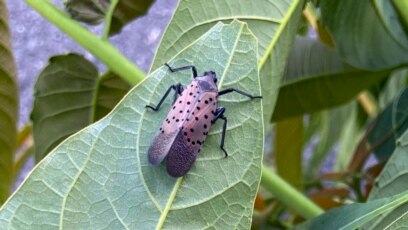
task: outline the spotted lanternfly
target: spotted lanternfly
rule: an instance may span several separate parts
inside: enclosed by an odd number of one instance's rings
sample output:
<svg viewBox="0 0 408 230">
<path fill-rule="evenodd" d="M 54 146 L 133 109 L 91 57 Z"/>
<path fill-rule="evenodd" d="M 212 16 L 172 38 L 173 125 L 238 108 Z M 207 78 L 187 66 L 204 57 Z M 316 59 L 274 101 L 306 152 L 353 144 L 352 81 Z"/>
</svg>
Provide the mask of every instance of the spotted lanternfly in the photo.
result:
<svg viewBox="0 0 408 230">
<path fill-rule="evenodd" d="M 171 72 L 175 72 L 188 69 L 192 70 L 194 79 L 185 90 L 180 83 L 170 86 L 169 88 L 156 106 L 147 105 L 146 107 L 158 112 L 160 107 L 171 91 L 175 89 L 175 98 L 168 114 L 151 144 L 148 151 L 148 159 L 151 164 L 158 165 L 167 155 L 167 170 L 170 175 L 174 177 L 179 177 L 183 176 L 188 172 L 195 161 L 207 136 L 211 126 L 219 119 L 224 120 L 220 147 L 227 158 L 228 154 L 224 148 L 224 141 L 227 124 L 227 118 L 224 116 L 225 108 L 218 106 L 218 97 L 231 92 L 235 92 L 248 97 L 251 99 L 262 98 L 261 96 L 254 96 L 234 88 L 229 88 L 218 92 L 216 73 L 212 71 L 207 71 L 201 76 L 197 76 L 197 72 L 195 66 L 186 66 L 178 68 L 173 68 L 166 64 Z"/>
</svg>

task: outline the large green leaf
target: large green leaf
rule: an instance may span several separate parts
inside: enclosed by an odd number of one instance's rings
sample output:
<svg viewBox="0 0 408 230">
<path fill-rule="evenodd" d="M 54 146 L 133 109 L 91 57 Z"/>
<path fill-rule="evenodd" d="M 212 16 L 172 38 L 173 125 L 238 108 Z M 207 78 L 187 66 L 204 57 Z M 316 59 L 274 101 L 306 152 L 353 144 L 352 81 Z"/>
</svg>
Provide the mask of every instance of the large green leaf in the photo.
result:
<svg viewBox="0 0 408 230">
<path fill-rule="evenodd" d="M 173 17 L 163 36 L 154 61 L 150 70 L 155 70 L 168 60 L 187 46 L 193 41 L 207 31 L 213 25 L 219 21 L 229 21 L 235 19 L 247 22 L 249 27 L 257 38 L 259 43 L 258 55 L 260 59 L 259 63 L 261 79 L 262 93 L 263 97 L 268 99 L 263 101 L 265 121 L 269 121 L 272 114 L 286 62 L 286 57 L 289 53 L 291 45 L 297 31 L 299 20 L 302 10 L 303 4 L 303 0 L 281 0 L 269 1 L 257 0 L 253 1 L 241 0 L 220 0 L 216 1 L 198 0 L 181 0 Z"/>
<path fill-rule="evenodd" d="M 130 86 L 125 82 L 114 74 L 109 72 L 98 78 L 98 73 L 96 67 L 79 54 L 70 54 L 52 57 L 49 63 L 40 75 L 35 86 L 35 98 L 33 111 L 31 116 L 33 123 L 36 159 L 39 161 L 52 149 L 67 137 L 106 115 L 123 97 L 129 91 Z"/>
<path fill-rule="evenodd" d="M 299 230 L 304 229 L 322 230 L 327 229 L 332 229 L 353 230 L 363 226 L 367 222 L 376 218 L 381 214 L 386 213 L 391 210 L 396 208 L 400 205 L 408 202 L 408 192 L 404 190 L 404 192 L 397 195 L 381 199 L 375 200 L 370 201 L 366 203 L 356 203 L 333 209 L 326 213 L 322 215 L 296 227 L 295 229 Z"/>
<path fill-rule="evenodd" d="M 103 228 L 120 229 L 172 229 L 215 228 L 224 229 L 249 228 L 251 224 L 252 209 L 260 178 L 263 144 L 262 107 L 261 100 L 249 100 L 240 95 L 230 94 L 220 98 L 220 105 L 225 106 L 228 123 L 225 147 L 230 156 L 225 159 L 219 147 L 222 124 L 218 123 L 213 126 L 200 154 L 190 172 L 184 178 L 174 179 L 168 175 L 163 164 L 155 167 L 148 164 L 146 153 L 150 143 L 164 118 L 172 100 L 167 99 L 159 113 L 144 108 L 146 104 L 157 103 L 169 86 L 178 82 L 185 84 L 191 81 L 191 72 L 176 74 L 170 73 L 165 66 L 154 72 L 127 95 L 109 115 L 67 139 L 38 164 L 29 177 L 3 207 L 0 211 L 0 226 L 19 229 L 23 228 L 42 229 L 46 226 L 53 229 L 99 229 Z M 235 22 L 230 25 L 218 24 L 195 43 L 188 47 L 168 63 L 174 66 L 195 64 L 200 72 L 211 69 L 218 73 L 219 88 L 234 87 L 256 94 L 261 93 L 257 67 L 257 42 L 245 24 Z"/>
<path fill-rule="evenodd" d="M 105 0 L 65 0 L 65 8 L 72 18 L 90 24 L 98 24 L 104 21 L 107 12 L 109 8 L 109 4 L 113 1 Z M 112 18 L 110 30 L 110 35 L 112 35 L 120 32 L 121 30 L 126 24 L 135 19 L 146 14 L 149 8 L 155 0 L 118 0 L 118 2 L 113 13 Z"/>
<path fill-rule="evenodd" d="M 394 152 L 385 166 L 377 180 L 369 196 L 368 200 L 373 200 L 381 198 L 390 197 L 408 190 L 408 150 L 408 132 L 407 129 L 398 141 L 398 145 Z M 378 217 L 365 228 L 370 229 L 383 229 L 388 228 L 392 229 L 402 224 L 402 219 L 407 218 L 408 206 L 408 202 L 407 202 L 396 209 L 390 212 Z M 405 227 L 408 223 L 408 219 L 405 219 Z"/>
<path fill-rule="evenodd" d="M 2 204 L 7 198 L 9 194 L 12 181 L 13 180 L 12 175 L 13 155 L 16 148 L 16 131 L 18 119 L 18 88 L 16 80 L 16 71 L 15 64 L 13 59 L 12 50 L 8 25 L 8 14 L 5 1 L 0 0 L 0 204 Z"/>
<path fill-rule="evenodd" d="M 319 42 L 304 38 L 298 38 L 290 55 L 284 82 L 280 89 L 275 109 L 272 118 L 274 121 L 306 113 L 310 113 L 334 107 L 348 102 L 364 89 L 370 87 L 385 78 L 390 71 L 389 69 L 378 71 L 349 70 L 350 68 L 345 67 L 336 51 Z"/>
<path fill-rule="evenodd" d="M 34 93 L 35 99 L 31 117 L 33 124 L 33 135 L 35 143 L 35 155 L 37 161 L 41 160 L 46 154 L 67 137 L 91 123 L 92 120 L 90 116 L 93 106 L 93 96 L 97 83 L 98 71 L 94 65 L 83 57 L 76 54 L 66 54 L 68 55 L 57 56 L 50 58 L 49 63 L 45 69 L 40 74 L 34 87 Z"/>
<path fill-rule="evenodd" d="M 365 1 L 343 0 L 341 1 L 321 0 L 322 23 L 327 26 L 333 37 L 341 56 L 349 63 L 356 67 L 371 70 L 377 70 L 397 66 L 408 62 L 408 43 L 406 42 L 407 36 L 400 36 L 401 31 L 394 27 L 395 23 L 385 19 L 390 16 L 390 8 L 377 10 L 382 13 L 380 18 L 373 5 L 372 1 Z M 377 4 L 377 7 L 384 7 L 390 4 L 382 4 Z M 388 27 L 391 23 L 394 28 Z"/>
</svg>

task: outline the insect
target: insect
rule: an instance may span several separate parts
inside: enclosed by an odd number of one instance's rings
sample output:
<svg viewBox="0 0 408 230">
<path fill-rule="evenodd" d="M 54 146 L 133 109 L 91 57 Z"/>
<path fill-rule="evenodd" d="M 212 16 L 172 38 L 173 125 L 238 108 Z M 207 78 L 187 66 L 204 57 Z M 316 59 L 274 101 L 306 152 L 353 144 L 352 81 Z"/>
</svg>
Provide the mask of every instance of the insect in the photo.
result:
<svg viewBox="0 0 408 230">
<path fill-rule="evenodd" d="M 166 63 L 165 65 L 173 72 L 191 69 L 194 79 L 185 90 L 180 83 L 170 86 L 164 95 L 156 106 L 145 105 L 148 108 L 158 112 L 159 108 L 173 89 L 175 92 L 174 101 L 166 117 L 151 144 L 148 150 L 148 160 L 153 165 L 157 165 L 167 156 L 166 164 L 169 175 L 176 177 L 184 176 L 188 172 L 195 161 L 202 147 L 210 129 L 211 125 L 220 119 L 224 121 L 222 129 L 221 142 L 220 147 L 227 158 L 227 152 L 224 148 L 224 143 L 227 124 L 227 119 L 224 115 L 225 107 L 218 107 L 218 97 L 233 92 L 249 97 L 250 99 L 263 98 L 260 96 L 253 96 L 247 93 L 234 88 L 228 88 L 218 92 L 216 72 L 211 71 L 207 71 L 201 76 L 197 76 L 197 70 L 193 65 L 176 68 L 172 68 Z"/>
</svg>

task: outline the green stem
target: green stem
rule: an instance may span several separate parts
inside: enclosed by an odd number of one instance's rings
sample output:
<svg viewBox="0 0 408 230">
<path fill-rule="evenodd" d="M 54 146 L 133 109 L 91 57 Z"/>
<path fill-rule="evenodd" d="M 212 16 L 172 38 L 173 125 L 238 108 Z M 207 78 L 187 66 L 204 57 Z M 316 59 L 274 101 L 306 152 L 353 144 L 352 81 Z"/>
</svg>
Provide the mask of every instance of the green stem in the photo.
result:
<svg viewBox="0 0 408 230">
<path fill-rule="evenodd" d="M 68 17 L 58 9 L 50 2 L 43 0 L 25 0 L 26 3 L 36 10 L 65 33 L 106 64 L 113 72 L 132 85 L 140 83 L 146 74 L 126 58 L 110 43 L 98 37 Z"/>
<path fill-rule="evenodd" d="M 108 40 L 110 30 L 111 26 L 112 17 L 117 4 L 120 1 L 118 0 L 112 0 L 108 10 L 105 16 L 104 31 L 102 38 L 104 40 Z"/>
<path fill-rule="evenodd" d="M 408 1 L 406 0 L 393 0 L 393 3 L 399 14 L 404 24 L 406 29 L 408 29 Z"/>
<path fill-rule="evenodd" d="M 324 212 L 323 210 L 306 197 L 277 175 L 272 171 L 265 166 L 262 166 L 262 175 L 261 182 L 262 186 L 272 193 L 277 199 L 286 205 L 291 209 L 295 211 L 304 218 L 309 219 L 318 216 Z"/>
</svg>

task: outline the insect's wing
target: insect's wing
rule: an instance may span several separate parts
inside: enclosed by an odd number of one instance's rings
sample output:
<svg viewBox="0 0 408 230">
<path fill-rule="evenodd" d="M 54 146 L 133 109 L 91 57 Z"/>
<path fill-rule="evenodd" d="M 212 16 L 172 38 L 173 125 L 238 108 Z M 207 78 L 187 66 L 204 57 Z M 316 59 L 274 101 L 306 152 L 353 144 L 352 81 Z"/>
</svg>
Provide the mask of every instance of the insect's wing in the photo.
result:
<svg viewBox="0 0 408 230">
<path fill-rule="evenodd" d="M 159 131 L 156 135 L 151 144 L 148 151 L 148 158 L 149 162 L 153 165 L 157 165 L 165 158 L 168 153 L 175 138 L 177 136 L 178 130 L 177 130 L 170 133 Z"/>
<path fill-rule="evenodd" d="M 183 176 L 188 172 L 195 161 L 198 153 L 195 149 L 191 148 L 183 134 L 180 132 L 177 136 L 175 140 L 172 145 L 166 160 L 167 162 L 167 170 L 169 174 L 174 177 L 179 177 Z"/>
<path fill-rule="evenodd" d="M 176 137 L 167 157 L 167 170 L 169 174 L 175 177 L 184 176 L 189 171 L 196 159 L 207 136 L 209 130 L 211 126 L 211 122 L 214 117 L 214 112 L 217 106 L 216 99 L 216 92 L 206 92 L 196 96 L 200 96 L 199 97 L 193 107 L 190 107 L 191 111 L 183 124 L 181 132 L 180 131 Z"/>
</svg>

